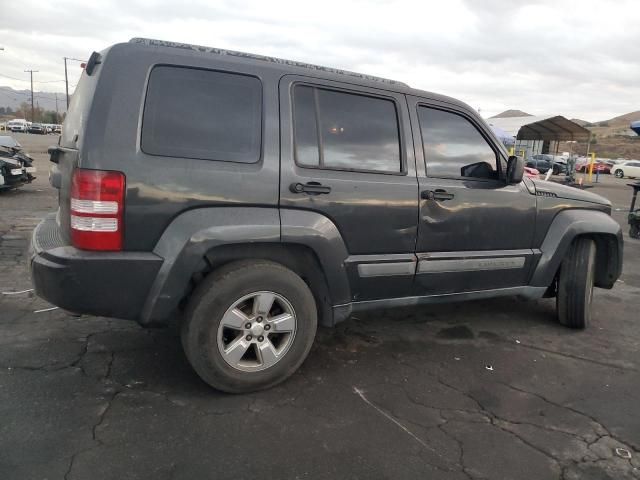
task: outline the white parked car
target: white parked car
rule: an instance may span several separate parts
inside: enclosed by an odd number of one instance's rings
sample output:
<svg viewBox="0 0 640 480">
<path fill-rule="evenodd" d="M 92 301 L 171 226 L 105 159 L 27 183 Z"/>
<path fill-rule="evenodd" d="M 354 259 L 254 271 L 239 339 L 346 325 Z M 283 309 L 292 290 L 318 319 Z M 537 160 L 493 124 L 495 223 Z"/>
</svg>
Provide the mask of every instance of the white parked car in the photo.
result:
<svg viewBox="0 0 640 480">
<path fill-rule="evenodd" d="M 640 160 L 629 160 L 615 165 L 612 172 L 615 177 L 620 178 L 626 177 L 635 178 L 640 178 Z"/>
<path fill-rule="evenodd" d="M 7 122 L 6 127 L 8 131 L 17 132 L 23 132 L 23 133 L 27 132 L 28 128 L 28 123 L 30 123 L 23 119 L 15 119 Z"/>
</svg>

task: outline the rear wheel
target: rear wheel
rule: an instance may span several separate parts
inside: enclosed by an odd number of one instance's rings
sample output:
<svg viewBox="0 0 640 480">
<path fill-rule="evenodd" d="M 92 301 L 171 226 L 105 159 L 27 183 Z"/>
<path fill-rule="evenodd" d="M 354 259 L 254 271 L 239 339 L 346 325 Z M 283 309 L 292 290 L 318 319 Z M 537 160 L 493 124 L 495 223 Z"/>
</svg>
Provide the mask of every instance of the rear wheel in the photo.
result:
<svg viewBox="0 0 640 480">
<path fill-rule="evenodd" d="M 632 238 L 636 239 L 640 239 L 640 226 L 635 224 L 633 225 L 631 225 L 629 231 L 629 236 Z"/>
<path fill-rule="evenodd" d="M 203 380 L 216 389 L 232 393 L 241 393 L 265 389 L 280 383 L 296 371 L 305 359 L 311 347 L 317 329 L 317 312 L 314 298 L 308 286 L 298 275 L 281 265 L 269 261 L 255 260 L 234 262 L 221 268 L 208 276 L 197 289 L 188 304 L 182 329 L 182 342 L 186 355 L 194 369 Z"/>
<path fill-rule="evenodd" d="M 617 170 L 616 170 L 614 175 L 615 175 L 616 178 L 623 178 L 624 176 L 623 170 L 619 170 L 621 169 Z"/>
<path fill-rule="evenodd" d="M 556 301 L 558 320 L 562 325 L 572 328 L 585 329 L 591 319 L 591 306 L 593 294 L 596 250 L 595 243 L 592 239 L 579 237 L 573 242 L 567 255 L 561 265 L 558 280 L 558 289 Z"/>
</svg>

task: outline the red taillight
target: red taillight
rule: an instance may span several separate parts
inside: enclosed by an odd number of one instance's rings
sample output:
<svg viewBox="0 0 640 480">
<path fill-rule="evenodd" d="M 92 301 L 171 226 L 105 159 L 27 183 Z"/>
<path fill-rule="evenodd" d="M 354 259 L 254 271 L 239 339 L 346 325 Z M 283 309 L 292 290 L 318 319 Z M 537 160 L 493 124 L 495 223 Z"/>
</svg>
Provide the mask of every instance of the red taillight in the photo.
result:
<svg viewBox="0 0 640 480">
<path fill-rule="evenodd" d="M 73 174 L 71 189 L 70 222 L 72 244 L 79 249 L 90 250 L 113 251 L 122 250 L 123 238 L 123 226 L 122 222 L 124 205 L 125 185 L 125 176 L 120 172 L 80 169 L 76 169 Z"/>
</svg>

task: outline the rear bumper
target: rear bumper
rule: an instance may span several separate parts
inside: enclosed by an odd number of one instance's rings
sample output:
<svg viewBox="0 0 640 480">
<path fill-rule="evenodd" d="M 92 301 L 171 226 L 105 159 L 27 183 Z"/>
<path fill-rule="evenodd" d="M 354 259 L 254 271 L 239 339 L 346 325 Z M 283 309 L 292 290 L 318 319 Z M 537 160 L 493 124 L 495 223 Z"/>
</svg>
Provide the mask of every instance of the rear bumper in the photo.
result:
<svg viewBox="0 0 640 480">
<path fill-rule="evenodd" d="M 63 239 L 54 215 L 49 215 L 34 230 L 31 242 L 29 260 L 32 282 L 36 293 L 51 303 L 64 309 L 77 313 L 127 319 L 138 320 L 150 288 L 162 263 L 162 258 L 150 252 L 92 252 L 79 250 L 67 244 Z"/>
</svg>

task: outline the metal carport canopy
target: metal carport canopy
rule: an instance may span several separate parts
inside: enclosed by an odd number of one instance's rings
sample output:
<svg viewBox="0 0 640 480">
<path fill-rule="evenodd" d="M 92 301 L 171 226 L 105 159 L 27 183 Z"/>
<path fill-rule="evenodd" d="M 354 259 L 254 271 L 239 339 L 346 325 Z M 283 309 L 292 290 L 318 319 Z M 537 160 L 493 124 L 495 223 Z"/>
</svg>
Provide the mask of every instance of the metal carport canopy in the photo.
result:
<svg viewBox="0 0 640 480">
<path fill-rule="evenodd" d="M 497 118 L 488 118 L 487 122 L 504 130 L 513 136 L 518 140 L 574 141 L 588 141 L 590 137 L 590 131 L 576 123 L 560 115 L 547 115 L 543 116 L 532 116 Z"/>
</svg>

